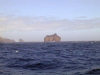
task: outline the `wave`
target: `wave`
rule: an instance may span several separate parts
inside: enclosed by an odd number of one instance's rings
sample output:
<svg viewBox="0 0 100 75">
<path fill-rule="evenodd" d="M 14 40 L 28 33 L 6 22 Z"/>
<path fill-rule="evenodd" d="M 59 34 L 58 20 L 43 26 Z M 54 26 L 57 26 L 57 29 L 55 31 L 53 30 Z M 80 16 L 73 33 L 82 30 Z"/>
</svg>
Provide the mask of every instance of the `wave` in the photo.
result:
<svg viewBox="0 0 100 75">
<path fill-rule="evenodd" d="M 52 61 L 54 60 L 50 61 L 39 61 L 41 60 L 36 61 L 35 59 L 29 59 L 17 58 L 13 58 L 9 60 L 11 62 L 7 63 L 7 65 L 6 66 L 10 68 L 20 68 L 34 70 L 42 70 L 51 69 L 55 69 L 61 66 L 61 62 L 57 61 Z"/>
</svg>

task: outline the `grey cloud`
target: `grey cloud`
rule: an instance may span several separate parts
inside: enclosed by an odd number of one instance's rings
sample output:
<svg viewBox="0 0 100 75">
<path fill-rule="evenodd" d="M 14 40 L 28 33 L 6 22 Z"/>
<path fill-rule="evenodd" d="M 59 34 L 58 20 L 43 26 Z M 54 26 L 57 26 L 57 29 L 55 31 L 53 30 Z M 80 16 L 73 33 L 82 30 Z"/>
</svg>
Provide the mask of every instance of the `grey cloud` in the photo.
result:
<svg viewBox="0 0 100 75">
<path fill-rule="evenodd" d="M 36 31 L 36 30 L 39 31 L 37 30 L 42 31 L 57 30 L 65 30 L 63 31 L 68 30 L 73 30 L 84 29 L 99 28 L 100 28 L 100 18 L 88 19 L 77 19 L 71 20 L 65 19 L 61 20 L 50 17 L 46 17 L 40 16 L 42 17 L 22 17 L 8 16 L 0 16 L 0 31 L 12 31 L 16 30 L 17 32 L 17 30 L 28 31 L 33 31 L 31 30 Z"/>
<path fill-rule="evenodd" d="M 79 16 L 81 17 L 76 17 L 76 19 L 87 19 L 89 17 L 85 16 Z"/>
</svg>

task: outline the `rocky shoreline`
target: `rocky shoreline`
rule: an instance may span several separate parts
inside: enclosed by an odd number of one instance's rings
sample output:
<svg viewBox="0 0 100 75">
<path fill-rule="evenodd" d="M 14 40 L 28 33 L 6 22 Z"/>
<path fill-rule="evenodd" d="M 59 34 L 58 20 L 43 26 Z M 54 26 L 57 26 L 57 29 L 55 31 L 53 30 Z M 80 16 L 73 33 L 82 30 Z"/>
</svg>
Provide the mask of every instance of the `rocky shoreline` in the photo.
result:
<svg viewBox="0 0 100 75">
<path fill-rule="evenodd" d="M 16 41 L 9 39 L 0 37 L 0 43 L 14 43 Z"/>
</svg>

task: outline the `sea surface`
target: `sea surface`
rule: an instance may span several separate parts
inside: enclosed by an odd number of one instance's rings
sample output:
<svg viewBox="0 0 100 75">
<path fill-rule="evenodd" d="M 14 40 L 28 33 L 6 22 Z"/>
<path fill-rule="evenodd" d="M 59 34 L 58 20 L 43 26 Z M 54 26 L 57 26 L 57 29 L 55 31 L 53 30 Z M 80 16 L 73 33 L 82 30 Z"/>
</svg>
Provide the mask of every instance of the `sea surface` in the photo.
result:
<svg viewBox="0 0 100 75">
<path fill-rule="evenodd" d="M 55 42 L 47 43 L 41 43 L 43 42 L 37 43 L 11 43 L 7 44 L 1 43 L 0 46 L 0 75 L 86 75 L 85 73 L 93 69 L 100 69 L 100 42 L 95 42 L 91 41 L 93 42 L 65 42 L 53 43 Z M 97 74 L 92 74 L 95 75 Z M 91 73 L 90 75 L 92 75 Z M 98 75 L 100 75 L 99 73 Z"/>
</svg>

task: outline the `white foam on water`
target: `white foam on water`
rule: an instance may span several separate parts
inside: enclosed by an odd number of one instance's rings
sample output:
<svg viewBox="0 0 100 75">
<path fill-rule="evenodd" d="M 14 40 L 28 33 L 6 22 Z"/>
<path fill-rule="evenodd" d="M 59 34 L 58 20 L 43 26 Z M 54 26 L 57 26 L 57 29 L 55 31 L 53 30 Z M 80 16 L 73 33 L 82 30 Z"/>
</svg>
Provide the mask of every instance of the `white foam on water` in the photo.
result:
<svg viewBox="0 0 100 75">
<path fill-rule="evenodd" d="M 20 51 L 16 50 L 16 54 L 17 53 Z"/>
</svg>

